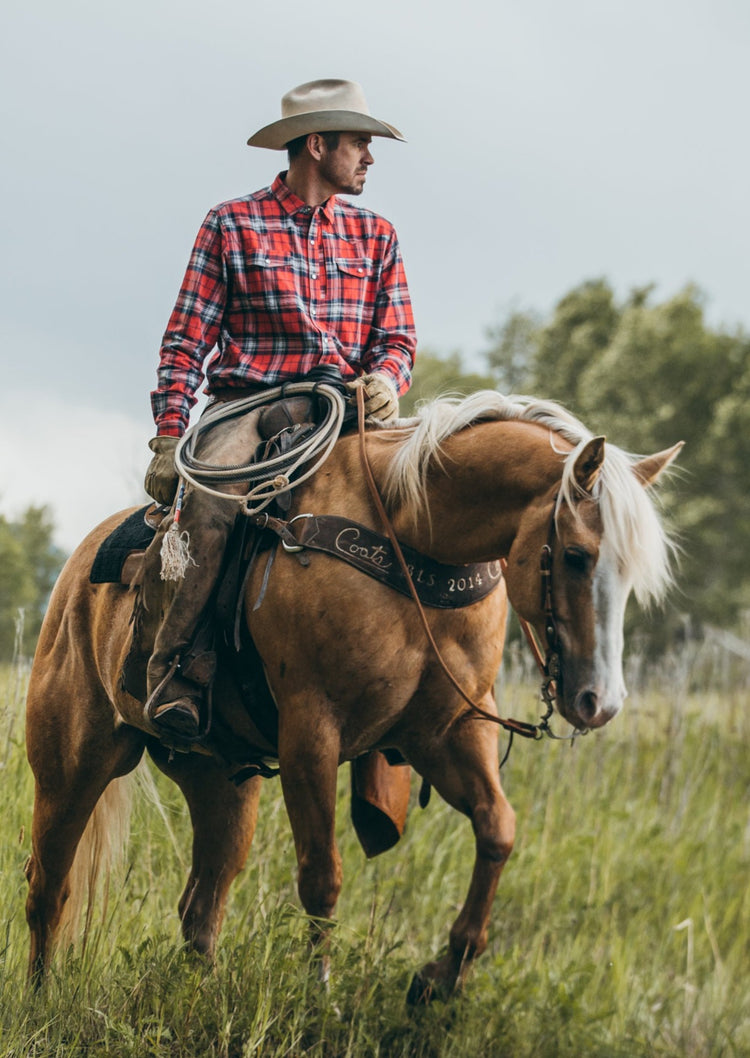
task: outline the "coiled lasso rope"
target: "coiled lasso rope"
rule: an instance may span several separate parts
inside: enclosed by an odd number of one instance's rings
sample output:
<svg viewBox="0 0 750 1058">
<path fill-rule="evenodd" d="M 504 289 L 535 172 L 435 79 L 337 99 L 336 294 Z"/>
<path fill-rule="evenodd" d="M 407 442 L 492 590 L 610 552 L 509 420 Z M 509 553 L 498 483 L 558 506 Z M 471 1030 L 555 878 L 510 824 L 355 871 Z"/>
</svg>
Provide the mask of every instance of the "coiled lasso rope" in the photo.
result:
<svg viewBox="0 0 750 1058">
<path fill-rule="evenodd" d="M 195 488 L 223 499 L 237 502 L 242 513 L 251 516 L 260 512 L 277 497 L 311 477 L 329 456 L 340 432 L 345 410 L 344 396 L 335 388 L 326 384 L 301 381 L 273 388 L 227 404 L 219 404 L 207 411 L 198 422 L 185 433 L 175 451 L 175 463 L 180 476 Z M 198 438 L 218 424 L 279 399 L 301 395 L 321 397 L 326 405 L 325 417 L 310 435 L 288 452 L 258 463 L 223 465 L 206 463 L 196 458 L 194 452 Z M 243 495 L 235 495 L 221 491 L 211 486 L 239 482 L 250 482 L 250 489 Z"/>
<path fill-rule="evenodd" d="M 310 478 L 328 458 L 340 434 L 346 408 L 345 397 L 339 389 L 324 382 L 300 381 L 268 389 L 244 398 L 209 408 L 197 423 L 188 429 L 176 448 L 174 460 L 181 479 L 173 522 L 164 538 L 161 551 L 162 565 L 161 577 L 166 580 L 180 580 L 191 561 L 189 550 L 189 535 L 179 527 L 179 514 L 186 484 L 222 500 L 236 503 L 241 513 L 247 516 L 257 515 L 276 498 Z M 325 407 L 325 415 L 312 432 L 289 451 L 258 463 L 224 465 L 207 463 L 197 458 L 194 453 L 199 438 L 220 423 L 243 415 L 255 409 L 291 396 L 317 396 Z M 241 495 L 222 491 L 214 486 L 234 483 L 249 483 L 248 491 Z"/>
</svg>

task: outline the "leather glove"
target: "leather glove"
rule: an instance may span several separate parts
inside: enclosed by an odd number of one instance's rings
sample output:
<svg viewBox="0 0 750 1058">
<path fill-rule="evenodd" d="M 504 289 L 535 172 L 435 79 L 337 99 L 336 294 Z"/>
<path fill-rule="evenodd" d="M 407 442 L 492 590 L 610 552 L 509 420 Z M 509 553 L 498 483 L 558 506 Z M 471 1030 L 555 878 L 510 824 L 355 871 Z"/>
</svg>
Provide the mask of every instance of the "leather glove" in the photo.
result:
<svg viewBox="0 0 750 1058">
<path fill-rule="evenodd" d="M 354 397 L 358 388 L 364 387 L 365 395 L 365 415 L 384 421 L 398 417 L 399 410 L 398 397 L 394 384 L 389 377 L 382 373 L 373 373 L 364 375 L 352 382 L 346 382 L 346 388 Z"/>
<path fill-rule="evenodd" d="M 147 470 L 144 483 L 146 492 L 157 502 L 166 506 L 171 506 L 175 496 L 179 479 L 174 460 L 174 454 L 180 439 L 173 436 L 156 436 L 149 441 L 149 447 L 154 454 Z"/>
</svg>

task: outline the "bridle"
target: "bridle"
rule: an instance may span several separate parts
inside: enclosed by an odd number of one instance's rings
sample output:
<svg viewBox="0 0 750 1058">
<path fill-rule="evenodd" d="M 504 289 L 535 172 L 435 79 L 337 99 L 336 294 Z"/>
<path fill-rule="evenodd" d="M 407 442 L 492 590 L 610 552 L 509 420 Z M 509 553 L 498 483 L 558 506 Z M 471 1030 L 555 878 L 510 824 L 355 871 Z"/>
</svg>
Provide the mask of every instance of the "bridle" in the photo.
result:
<svg viewBox="0 0 750 1058">
<path fill-rule="evenodd" d="M 370 493 L 405 578 L 418 611 L 423 628 L 437 660 L 445 675 L 469 707 L 471 714 L 497 724 L 509 732 L 509 744 L 500 766 L 504 764 L 509 755 L 514 734 L 537 740 L 545 736 L 557 740 L 571 740 L 583 732 L 576 729 L 571 735 L 561 736 L 554 734 L 548 724 L 553 712 L 562 671 L 559 634 L 555 617 L 552 581 L 552 566 L 557 496 L 553 502 L 547 542 L 542 548 L 540 564 L 546 650 L 543 656 L 530 625 L 519 614 L 519 621 L 542 674 L 541 697 L 547 707 L 546 713 L 537 724 L 496 716 L 479 706 L 464 690 L 446 664 L 434 639 L 394 530 L 384 506 L 372 472 L 366 450 L 364 420 L 364 391 L 360 386 L 357 391 L 358 428 L 360 453 L 363 469 Z M 508 563 L 502 558 L 501 563 L 504 573 Z"/>
<path fill-rule="evenodd" d="M 572 740 L 580 735 L 587 734 L 586 730 L 576 729 L 569 735 L 561 736 L 554 733 L 548 724 L 554 712 L 554 706 L 561 688 L 562 670 L 560 639 L 554 610 L 552 568 L 556 527 L 555 519 L 557 506 L 557 495 L 553 501 L 547 541 L 542 547 L 540 559 L 541 603 L 544 615 L 544 628 L 546 647 L 543 655 L 529 622 L 517 614 L 519 623 L 536 662 L 542 678 L 540 697 L 548 708 L 536 727 L 539 732 L 538 738 L 543 734 L 554 740 Z M 504 573 L 508 563 L 501 558 L 501 565 Z"/>
<path fill-rule="evenodd" d="M 556 531 L 556 514 L 558 503 L 558 493 L 553 499 L 546 543 L 541 547 L 540 562 L 541 604 L 544 617 L 544 632 L 546 648 L 543 655 L 530 623 L 517 614 L 518 620 L 541 675 L 542 680 L 540 692 L 541 700 L 547 705 L 547 711 L 538 726 L 548 737 L 556 739 L 564 738 L 568 739 L 574 736 L 557 736 L 549 729 L 548 720 L 553 715 L 555 703 L 561 688 L 562 670 L 560 647 L 560 638 L 554 609 L 552 569 Z M 507 561 L 501 558 L 501 566 L 505 574 L 507 567 Z"/>
</svg>

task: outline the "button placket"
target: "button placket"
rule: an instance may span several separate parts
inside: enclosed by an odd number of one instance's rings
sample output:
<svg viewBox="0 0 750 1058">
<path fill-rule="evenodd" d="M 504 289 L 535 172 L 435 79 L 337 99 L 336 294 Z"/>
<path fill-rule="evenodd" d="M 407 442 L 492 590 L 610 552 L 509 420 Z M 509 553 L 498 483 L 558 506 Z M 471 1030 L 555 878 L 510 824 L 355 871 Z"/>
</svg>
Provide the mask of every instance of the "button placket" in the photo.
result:
<svg viewBox="0 0 750 1058">
<path fill-rule="evenodd" d="M 308 232 L 308 239 L 309 253 L 308 257 L 310 282 L 310 315 L 314 320 L 317 316 L 317 311 L 316 300 L 320 296 L 315 288 L 314 283 L 318 278 L 320 269 L 319 262 L 319 252 L 317 246 L 318 229 L 316 226 L 316 219 L 313 215 L 310 222 L 310 226 Z"/>
</svg>

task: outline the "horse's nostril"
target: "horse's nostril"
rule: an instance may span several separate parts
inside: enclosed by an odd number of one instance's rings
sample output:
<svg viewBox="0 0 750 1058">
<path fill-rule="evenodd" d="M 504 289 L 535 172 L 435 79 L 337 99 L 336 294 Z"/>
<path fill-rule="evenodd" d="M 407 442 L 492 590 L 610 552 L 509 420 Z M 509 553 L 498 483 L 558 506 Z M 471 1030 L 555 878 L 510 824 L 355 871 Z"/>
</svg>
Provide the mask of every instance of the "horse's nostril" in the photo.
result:
<svg viewBox="0 0 750 1058">
<path fill-rule="evenodd" d="M 577 713 L 581 718 L 589 721 L 597 714 L 598 708 L 598 697 L 596 693 L 592 691 L 587 691 L 580 694 L 577 701 L 576 706 Z"/>
</svg>

